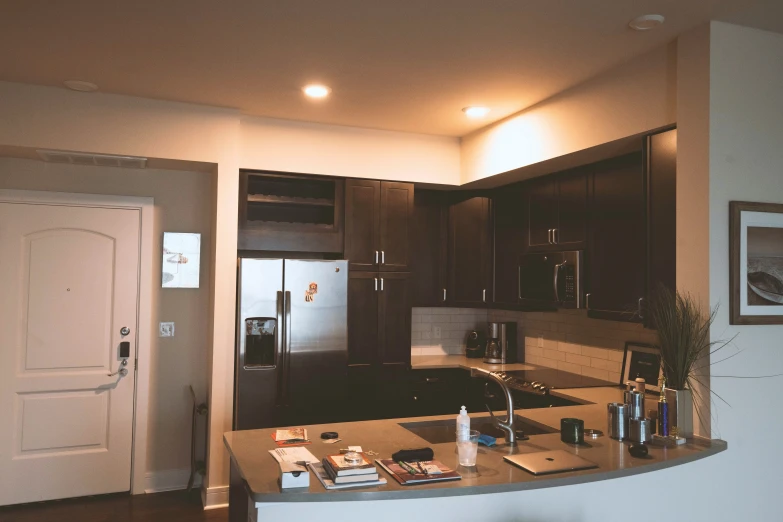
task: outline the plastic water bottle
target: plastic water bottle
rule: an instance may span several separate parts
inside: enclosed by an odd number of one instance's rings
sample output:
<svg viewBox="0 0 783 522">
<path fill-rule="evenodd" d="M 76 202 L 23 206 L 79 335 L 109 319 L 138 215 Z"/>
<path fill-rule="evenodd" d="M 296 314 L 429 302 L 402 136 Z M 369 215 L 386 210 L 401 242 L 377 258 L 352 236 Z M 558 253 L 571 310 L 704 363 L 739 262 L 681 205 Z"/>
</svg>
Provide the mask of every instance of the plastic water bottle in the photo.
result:
<svg viewBox="0 0 783 522">
<path fill-rule="evenodd" d="M 470 435 L 470 419 L 466 410 L 466 406 L 462 406 L 459 415 L 457 416 L 456 423 L 457 443 L 461 442 L 465 442 L 469 441 Z"/>
</svg>

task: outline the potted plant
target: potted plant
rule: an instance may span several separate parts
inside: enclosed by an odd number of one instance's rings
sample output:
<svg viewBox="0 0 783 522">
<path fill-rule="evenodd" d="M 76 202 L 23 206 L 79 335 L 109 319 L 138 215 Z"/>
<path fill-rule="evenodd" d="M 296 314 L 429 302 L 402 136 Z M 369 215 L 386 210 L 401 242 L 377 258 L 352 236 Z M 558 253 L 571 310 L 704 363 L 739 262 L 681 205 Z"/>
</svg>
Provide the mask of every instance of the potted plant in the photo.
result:
<svg viewBox="0 0 783 522">
<path fill-rule="evenodd" d="M 664 285 L 659 285 L 655 290 L 650 303 L 650 317 L 654 326 L 658 331 L 662 370 L 666 383 L 666 399 L 669 404 L 669 426 L 676 427 L 680 436 L 688 438 L 693 436 L 693 415 L 694 393 L 698 396 L 697 385 L 701 385 L 697 371 L 710 362 L 703 360 L 712 353 L 712 347 L 717 344 L 724 346 L 729 343 L 720 341 L 710 341 L 710 328 L 714 321 L 717 309 L 706 313 L 691 295 L 673 291 Z M 697 415 L 701 418 L 700 408 L 697 407 Z M 700 400 L 698 406 L 704 403 Z"/>
</svg>

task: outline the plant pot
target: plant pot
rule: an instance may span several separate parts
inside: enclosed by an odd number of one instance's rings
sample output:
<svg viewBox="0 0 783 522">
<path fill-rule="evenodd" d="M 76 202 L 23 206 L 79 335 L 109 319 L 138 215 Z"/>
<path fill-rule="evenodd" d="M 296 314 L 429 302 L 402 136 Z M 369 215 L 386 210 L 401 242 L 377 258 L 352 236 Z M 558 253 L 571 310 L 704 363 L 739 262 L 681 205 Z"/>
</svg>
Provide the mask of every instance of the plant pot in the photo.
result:
<svg viewBox="0 0 783 522">
<path fill-rule="evenodd" d="M 693 400 L 692 391 L 688 389 L 682 390 L 677 390 L 666 388 L 666 399 L 668 403 L 669 421 L 669 425 L 670 429 L 676 426 L 678 430 L 678 435 L 685 438 L 693 438 Z"/>
</svg>

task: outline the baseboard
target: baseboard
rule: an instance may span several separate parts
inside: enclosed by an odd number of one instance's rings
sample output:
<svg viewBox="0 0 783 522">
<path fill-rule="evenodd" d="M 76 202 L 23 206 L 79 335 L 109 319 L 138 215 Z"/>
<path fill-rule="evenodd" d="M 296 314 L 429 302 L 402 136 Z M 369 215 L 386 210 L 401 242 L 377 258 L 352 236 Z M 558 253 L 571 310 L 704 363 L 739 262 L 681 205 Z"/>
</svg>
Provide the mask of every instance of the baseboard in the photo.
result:
<svg viewBox="0 0 783 522">
<path fill-rule="evenodd" d="M 229 486 L 217 486 L 217 487 L 201 488 L 202 503 L 205 511 L 206 510 L 228 507 L 229 501 Z"/>
<path fill-rule="evenodd" d="M 145 476 L 145 493 L 153 493 L 186 489 L 190 475 L 190 468 L 183 468 L 181 469 L 175 469 L 147 472 Z M 202 480 L 201 475 L 197 473 L 193 487 L 200 487 Z"/>
</svg>

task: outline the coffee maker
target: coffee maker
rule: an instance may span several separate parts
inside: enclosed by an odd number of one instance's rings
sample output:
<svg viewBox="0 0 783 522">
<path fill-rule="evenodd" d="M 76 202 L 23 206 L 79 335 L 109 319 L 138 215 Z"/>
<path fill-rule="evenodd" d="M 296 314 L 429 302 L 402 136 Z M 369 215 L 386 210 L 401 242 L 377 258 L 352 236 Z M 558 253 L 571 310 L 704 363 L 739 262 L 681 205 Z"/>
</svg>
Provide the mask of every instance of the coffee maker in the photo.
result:
<svg viewBox="0 0 783 522">
<path fill-rule="evenodd" d="M 487 337 L 484 359 L 484 363 L 495 364 L 508 364 L 517 362 L 517 324 L 514 322 L 488 322 Z"/>
</svg>

